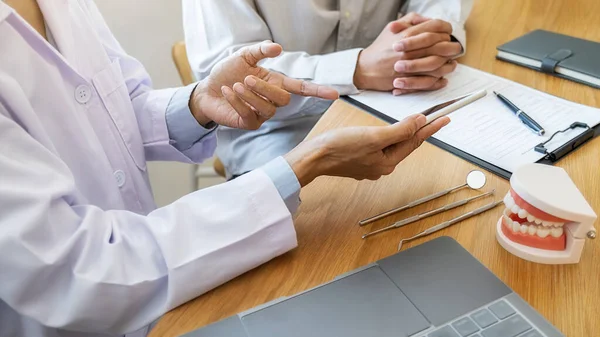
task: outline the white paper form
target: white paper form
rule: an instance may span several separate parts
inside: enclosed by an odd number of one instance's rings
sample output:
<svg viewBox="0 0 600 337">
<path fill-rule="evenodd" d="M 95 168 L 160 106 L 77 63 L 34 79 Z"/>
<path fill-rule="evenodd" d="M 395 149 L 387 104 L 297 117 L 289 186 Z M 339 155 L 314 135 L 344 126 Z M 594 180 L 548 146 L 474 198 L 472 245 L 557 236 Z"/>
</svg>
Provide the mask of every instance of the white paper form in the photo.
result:
<svg viewBox="0 0 600 337">
<path fill-rule="evenodd" d="M 451 123 L 433 136 L 439 140 L 508 171 L 512 172 L 521 165 L 536 162 L 545 156 L 535 151 L 534 147 L 550 138 L 554 132 L 567 128 L 574 122 L 582 122 L 592 127 L 600 123 L 600 109 L 593 108 L 567 101 L 502 78 L 459 64 L 455 71 L 447 77 L 449 81 L 447 87 L 437 91 L 416 93 L 398 96 L 394 96 L 388 92 L 365 91 L 349 97 L 399 121 L 409 115 L 421 112 L 437 104 L 483 89 L 489 91 L 486 96 L 449 114 Z M 545 136 L 538 136 L 528 128 L 491 91 L 500 92 L 540 124 L 546 131 Z M 548 151 L 552 151 L 583 132 L 582 127 L 557 135 L 546 147 Z"/>
</svg>

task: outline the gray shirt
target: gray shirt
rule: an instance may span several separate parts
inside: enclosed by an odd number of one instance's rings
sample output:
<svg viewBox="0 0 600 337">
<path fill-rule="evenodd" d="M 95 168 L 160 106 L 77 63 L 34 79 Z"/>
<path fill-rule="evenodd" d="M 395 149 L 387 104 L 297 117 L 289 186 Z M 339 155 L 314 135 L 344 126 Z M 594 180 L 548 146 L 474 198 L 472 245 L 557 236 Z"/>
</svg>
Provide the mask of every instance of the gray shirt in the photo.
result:
<svg viewBox="0 0 600 337">
<path fill-rule="evenodd" d="M 409 12 L 416 12 L 427 17 L 444 19 L 452 24 L 454 36 L 466 51 L 466 38 L 463 26 L 472 7 L 473 0 L 258 0 L 183 0 L 184 22 L 188 55 L 193 72 L 198 79 L 205 78 L 216 63 L 244 46 L 266 40 L 272 40 L 282 45 L 284 52 L 280 57 L 263 61 L 260 65 L 291 77 L 305 79 L 335 87 L 342 95 L 356 93 L 357 89 L 352 81 L 359 52 L 375 40 L 387 23 Z M 279 155 L 286 153 L 302 140 L 331 102 L 318 99 L 294 96 L 288 106 L 278 109 L 276 116 L 256 131 L 247 131 L 222 128 L 218 131 L 218 146 L 217 153 L 225 165 L 229 176 L 243 173 L 258 167 Z"/>
</svg>

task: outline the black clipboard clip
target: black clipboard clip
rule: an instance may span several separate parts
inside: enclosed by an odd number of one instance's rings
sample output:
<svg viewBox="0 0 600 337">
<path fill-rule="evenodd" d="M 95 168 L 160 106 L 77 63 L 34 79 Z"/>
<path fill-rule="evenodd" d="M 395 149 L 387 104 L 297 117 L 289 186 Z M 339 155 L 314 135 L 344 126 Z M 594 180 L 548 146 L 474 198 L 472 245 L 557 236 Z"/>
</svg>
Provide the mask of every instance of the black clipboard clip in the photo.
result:
<svg viewBox="0 0 600 337">
<path fill-rule="evenodd" d="M 553 162 L 558 160 L 566 155 L 590 139 L 594 138 L 594 129 L 590 128 L 586 123 L 579 122 L 575 122 L 563 130 L 560 130 L 556 132 L 546 141 L 535 146 L 535 151 L 539 153 L 545 154 L 547 159 Z M 580 127 L 586 129 L 583 133 L 554 150 L 555 151 L 550 152 L 546 149 L 545 145 L 553 139 L 557 134 L 566 132 L 566 131 Z"/>
</svg>

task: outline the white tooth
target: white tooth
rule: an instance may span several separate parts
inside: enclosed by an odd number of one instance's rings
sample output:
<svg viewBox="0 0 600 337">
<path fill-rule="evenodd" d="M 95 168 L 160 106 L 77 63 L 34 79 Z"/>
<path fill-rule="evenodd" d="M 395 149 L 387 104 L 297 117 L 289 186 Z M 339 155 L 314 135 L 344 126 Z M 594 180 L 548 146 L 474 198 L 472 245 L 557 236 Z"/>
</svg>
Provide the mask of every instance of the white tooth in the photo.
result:
<svg viewBox="0 0 600 337">
<path fill-rule="evenodd" d="M 507 194 L 504 200 L 507 207 L 508 208 L 510 209 L 515 204 L 514 201 L 510 195 L 510 194 L 511 193 Z"/>
<path fill-rule="evenodd" d="M 528 226 L 528 233 L 531 235 L 535 235 L 537 230 L 536 231 L 536 226 L 532 224 L 533 225 Z"/>
<path fill-rule="evenodd" d="M 510 197 L 508 193 L 504 198 L 503 201 L 505 205 L 508 205 L 509 201 L 509 197 Z"/>
<path fill-rule="evenodd" d="M 504 216 L 504 219 L 506 224 L 508 228 L 512 229 L 512 225 L 513 223 L 512 219 L 508 218 L 510 217 Z"/>
<path fill-rule="evenodd" d="M 511 208 L 512 213 L 516 214 L 518 213 L 520 209 L 517 205 L 513 205 Z"/>
<path fill-rule="evenodd" d="M 560 237 L 563 233 L 563 228 L 559 227 L 557 228 L 553 228 L 550 230 L 550 234 L 554 237 Z"/>
<path fill-rule="evenodd" d="M 534 220 L 537 225 L 538 223 L 538 225 L 542 223 L 542 220 L 535 218 Z"/>
<path fill-rule="evenodd" d="M 528 229 L 528 226 L 526 225 L 521 225 L 520 228 L 520 232 L 522 233 L 526 233 Z"/>
<path fill-rule="evenodd" d="M 538 228 L 537 231 L 537 235 L 542 238 L 544 238 L 549 235 L 550 231 L 549 229 L 545 228 Z"/>
<path fill-rule="evenodd" d="M 513 221 L 512 228 L 514 232 L 518 232 L 520 229 L 520 225 L 519 223 L 515 221 L 514 223 Z"/>
<path fill-rule="evenodd" d="M 527 217 L 528 222 L 529 222 L 533 223 L 535 218 L 530 214 L 528 214 Z"/>
<path fill-rule="evenodd" d="M 554 223 L 554 226 L 557 227 L 563 227 L 564 225 L 565 224 L 561 222 L 558 222 Z"/>
<path fill-rule="evenodd" d="M 542 221 L 542 225 L 545 227 L 549 227 L 552 226 L 553 223 L 549 221 Z"/>
<path fill-rule="evenodd" d="M 523 209 L 520 209 L 518 212 L 518 216 L 523 219 L 527 217 L 528 215 L 527 211 Z"/>
</svg>

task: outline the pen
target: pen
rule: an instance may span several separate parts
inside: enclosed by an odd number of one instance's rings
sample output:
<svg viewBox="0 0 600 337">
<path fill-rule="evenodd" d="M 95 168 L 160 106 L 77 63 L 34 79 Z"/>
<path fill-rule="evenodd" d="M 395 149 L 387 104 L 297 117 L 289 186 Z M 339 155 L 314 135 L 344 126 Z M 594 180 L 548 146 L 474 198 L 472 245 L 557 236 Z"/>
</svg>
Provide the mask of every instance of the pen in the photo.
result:
<svg viewBox="0 0 600 337">
<path fill-rule="evenodd" d="M 495 92 L 493 93 L 510 109 L 511 109 L 522 122 L 540 136 L 544 136 L 545 132 L 544 128 L 522 110 L 504 96 Z"/>
</svg>

